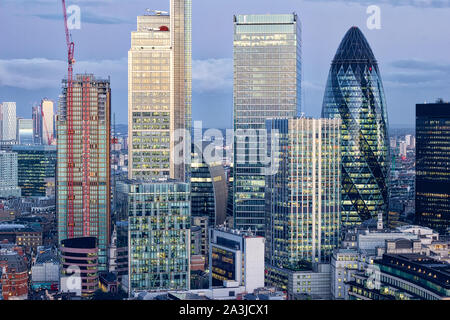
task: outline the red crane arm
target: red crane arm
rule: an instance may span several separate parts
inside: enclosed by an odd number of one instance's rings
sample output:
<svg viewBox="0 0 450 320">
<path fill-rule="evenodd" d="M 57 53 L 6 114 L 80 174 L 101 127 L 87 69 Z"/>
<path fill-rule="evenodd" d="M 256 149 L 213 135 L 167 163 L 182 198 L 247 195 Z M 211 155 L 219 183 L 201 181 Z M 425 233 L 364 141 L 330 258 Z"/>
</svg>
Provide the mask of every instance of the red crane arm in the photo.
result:
<svg viewBox="0 0 450 320">
<path fill-rule="evenodd" d="M 66 38 L 66 43 L 68 51 L 68 60 L 69 64 L 73 64 L 74 62 L 73 57 L 74 59 L 74 44 L 71 40 L 71 36 L 68 28 L 67 17 L 67 13 L 66 4 L 65 0 L 62 0 L 63 13 L 64 17 L 65 32 Z"/>
</svg>

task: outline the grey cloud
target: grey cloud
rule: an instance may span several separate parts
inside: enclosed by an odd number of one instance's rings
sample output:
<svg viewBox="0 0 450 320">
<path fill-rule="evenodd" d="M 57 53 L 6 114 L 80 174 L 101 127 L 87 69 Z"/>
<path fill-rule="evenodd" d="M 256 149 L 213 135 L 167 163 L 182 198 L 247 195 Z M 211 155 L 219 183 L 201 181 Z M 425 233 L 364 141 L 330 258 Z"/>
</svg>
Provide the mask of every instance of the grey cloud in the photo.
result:
<svg viewBox="0 0 450 320">
<path fill-rule="evenodd" d="M 14 87 L 31 90 L 34 89 L 57 88 L 60 86 L 61 78 L 65 76 L 67 72 L 67 65 L 65 61 L 61 60 L 53 60 L 42 58 L 35 58 L 31 59 L 22 59 L 0 60 L 0 86 L 5 86 Z M 208 59 L 204 60 L 193 60 L 193 90 L 200 93 L 205 92 L 220 92 L 232 90 L 233 78 L 233 64 L 232 59 Z M 78 61 L 75 65 L 75 72 L 91 72 L 97 75 L 105 76 L 112 75 L 112 84 L 121 81 L 123 86 L 126 87 L 127 71 L 128 64 L 126 58 L 115 60 L 87 61 Z"/>
<path fill-rule="evenodd" d="M 44 5 L 55 6 L 55 2 L 58 6 L 62 2 L 59 0 L 1 0 L 4 2 L 2 3 L 7 3 L 20 4 L 29 6 L 33 5 L 40 6 Z M 66 0 L 66 5 L 77 4 L 75 5 L 92 6 L 98 6 L 121 2 L 117 0 L 70 0 L 70 4 L 68 0 L 67 2 Z"/>
<path fill-rule="evenodd" d="M 412 60 L 398 60 L 391 63 L 392 66 L 396 68 L 403 69 L 417 70 L 432 71 L 440 71 L 444 72 L 446 71 L 450 71 L 450 64 L 441 64 L 433 62 L 427 61 L 418 60 L 414 60 L 410 59 Z"/>
<path fill-rule="evenodd" d="M 388 66 L 388 69 L 384 77 L 385 82 L 391 86 L 402 87 L 421 87 L 436 88 L 449 87 L 450 83 L 450 64 L 432 62 L 428 61 L 409 59 L 411 60 L 399 60 L 391 62 Z"/>
<path fill-rule="evenodd" d="M 308 0 L 306 1 L 323 2 L 330 2 L 351 3 L 363 5 L 371 5 L 384 4 L 394 6 L 408 6 L 424 8 L 450 8 L 450 0 Z"/>
<path fill-rule="evenodd" d="M 225 58 L 221 59 L 193 60 L 192 72 L 193 82 L 193 90 L 200 92 L 217 91 L 226 91 L 232 89 L 233 81 L 233 60 L 229 58 Z"/>
<path fill-rule="evenodd" d="M 103 16 L 96 15 L 82 10 L 81 15 L 81 23 L 99 24 L 103 25 L 104 24 L 123 24 L 132 23 L 134 22 L 124 20 L 119 18 Z M 49 20 L 62 20 L 62 13 L 61 15 L 55 14 L 35 14 L 34 16 L 42 19 Z"/>
<path fill-rule="evenodd" d="M 67 71 L 67 65 L 65 61 L 59 60 L 53 60 L 42 58 L 34 58 L 32 59 L 24 59 L 0 60 L 0 86 L 14 87 L 28 90 L 60 88 L 61 78 L 66 77 Z M 110 75 L 113 77 L 111 81 L 123 79 L 123 74 L 126 74 L 127 66 L 126 58 L 118 60 L 86 61 L 80 61 L 76 63 L 75 69 L 74 73 L 87 71 L 96 75 L 105 77 Z"/>
</svg>

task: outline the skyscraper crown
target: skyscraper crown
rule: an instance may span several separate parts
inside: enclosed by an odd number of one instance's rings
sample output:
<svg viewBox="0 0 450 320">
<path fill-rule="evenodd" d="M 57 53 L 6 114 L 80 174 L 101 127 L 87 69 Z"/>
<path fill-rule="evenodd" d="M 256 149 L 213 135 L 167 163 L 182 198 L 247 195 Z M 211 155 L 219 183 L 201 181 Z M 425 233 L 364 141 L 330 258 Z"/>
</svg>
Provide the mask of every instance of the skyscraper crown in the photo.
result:
<svg viewBox="0 0 450 320">
<path fill-rule="evenodd" d="M 364 35 L 358 27 L 354 26 L 349 29 L 343 39 L 339 47 L 333 60 L 333 63 L 359 63 L 357 62 L 367 63 L 367 62 L 375 64 L 376 60 L 372 51 Z"/>
</svg>

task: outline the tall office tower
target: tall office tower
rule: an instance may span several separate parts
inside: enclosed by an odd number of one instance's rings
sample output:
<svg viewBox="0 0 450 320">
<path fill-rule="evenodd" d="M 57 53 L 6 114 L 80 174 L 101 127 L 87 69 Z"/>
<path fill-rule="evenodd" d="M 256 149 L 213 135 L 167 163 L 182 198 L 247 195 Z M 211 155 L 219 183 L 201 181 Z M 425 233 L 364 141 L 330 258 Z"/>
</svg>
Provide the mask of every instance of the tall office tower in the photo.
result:
<svg viewBox="0 0 450 320">
<path fill-rule="evenodd" d="M 342 119 L 341 134 L 341 157 L 342 161 L 341 182 L 341 204 L 342 226 L 346 227 L 360 224 L 363 221 L 378 217 L 380 212 L 387 219 L 389 195 L 389 144 L 387 112 L 383 86 L 377 62 L 371 49 L 365 37 L 357 27 L 352 27 L 346 34 L 340 45 L 332 62 L 324 97 L 322 113 L 322 118 L 332 118 L 336 117 Z"/>
<path fill-rule="evenodd" d="M 16 141 L 16 128 L 17 124 L 16 113 L 16 102 L 3 102 L 0 106 L 0 122 L 1 126 L 0 135 L 0 140 L 7 141 Z"/>
<path fill-rule="evenodd" d="M 17 153 L 14 152 L 0 151 L 0 198 L 19 197 L 21 196 L 21 190 L 18 186 L 18 167 L 17 169 L 18 162 L 17 157 Z"/>
<path fill-rule="evenodd" d="M 129 253 L 129 294 L 149 290 L 189 290 L 190 284 L 190 205 L 189 184 L 171 181 L 153 183 L 129 181 L 118 183 L 118 192 L 126 197 L 128 215 Z"/>
<path fill-rule="evenodd" d="M 149 181 L 163 177 L 185 181 L 186 173 L 186 165 L 182 158 L 190 156 L 190 146 L 187 142 L 190 137 L 191 115 L 191 0 L 171 0 L 171 16 L 159 13 L 137 17 L 137 31 L 131 33 L 131 48 L 128 55 L 129 63 L 128 78 L 129 82 L 128 95 L 129 178 Z M 182 154 L 177 153 L 181 147 Z"/>
<path fill-rule="evenodd" d="M 42 137 L 42 144 L 49 145 L 53 144 L 54 140 L 54 122 L 53 124 L 54 118 L 54 105 L 52 101 L 47 99 L 43 99 L 41 103 L 41 119 L 42 117 L 41 123 L 42 129 L 41 127 Z"/>
<path fill-rule="evenodd" d="M 16 139 L 18 144 L 26 145 L 30 145 L 34 143 L 33 136 L 33 120 L 31 119 L 27 119 L 17 118 L 17 135 Z"/>
<path fill-rule="evenodd" d="M 427 104 L 416 104 L 416 111 L 416 197 L 415 201 L 416 219 L 418 224 L 432 228 L 442 234 L 449 232 L 450 222 L 450 103 L 440 100 L 435 103 Z"/>
<path fill-rule="evenodd" d="M 235 133 L 234 156 L 234 225 L 235 229 L 251 230 L 259 235 L 263 235 L 265 228 L 265 178 L 266 138 L 265 121 L 269 118 L 287 118 L 294 117 L 300 113 L 301 75 L 301 29 L 300 22 L 296 14 L 281 14 L 279 15 L 239 15 L 234 17 L 234 129 Z"/>
<path fill-rule="evenodd" d="M 99 261 L 99 271 L 107 271 L 107 248 L 110 238 L 110 127 L 111 92 L 109 80 L 96 78 L 91 74 L 81 74 L 76 76 L 73 82 L 73 108 L 72 112 L 73 122 L 73 143 L 69 143 L 67 99 L 67 80 L 63 80 L 63 86 L 57 123 L 57 180 L 56 184 L 57 194 L 58 237 L 60 242 L 65 239 L 84 237 L 98 237 Z"/>
<path fill-rule="evenodd" d="M 275 174 L 266 176 L 267 229 L 266 234 L 266 257 L 272 266 L 293 269 L 305 261 L 323 263 L 329 262 L 333 251 L 339 244 L 340 218 L 340 119 L 320 119 L 294 118 L 268 120 L 267 125 L 269 136 L 277 136 L 280 142 L 280 150 L 278 154 L 279 168 Z"/>
<path fill-rule="evenodd" d="M 56 146 L 26 145 L 16 145 L 12 147 L 13 152 L 17 153 L 18 163 L 18 184 L 22 192 L 22 196 L 27 196 L 42 197 L 46 196 L 46 191 L 49 180 L 53 181 L 55 180 L 57 155 Z"/>
<path fill-rule="evenodd" d="M 33 140 L 34 144 L 41 144 L 42 142 L 42 118 L 41 107 L 40 105 L 32 106 L 33 131 Z"/>
<path fill-rule="evenodd" d="M 207 217 L 209 226 L 213 227 L 221 225 L 225 222 L 228 193 L 225 171 L 221 162 L 217 162 L 209 163 L 204 157 L 200 157 L 208 143 L 203 143 L 202 151 L 197 144 L 192 144 L 192 151 L 191 174 L 190 180 L 191 184 L 191 210 L 192 217 Z"/>
</svg>

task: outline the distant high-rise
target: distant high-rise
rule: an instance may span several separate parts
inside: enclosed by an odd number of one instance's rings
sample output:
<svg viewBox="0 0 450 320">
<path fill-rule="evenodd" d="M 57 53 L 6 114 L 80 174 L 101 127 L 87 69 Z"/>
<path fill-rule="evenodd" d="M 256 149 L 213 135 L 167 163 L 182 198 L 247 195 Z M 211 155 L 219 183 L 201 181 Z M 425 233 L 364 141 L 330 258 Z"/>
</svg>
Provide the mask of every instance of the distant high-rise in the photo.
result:
<svg viewBox="0 0 450 320">
<path fill-rule="evenodd" d="M 279 168 L 275 175 L 268 175 L 266 181 L 267 226 L 266 237 L 266 259 L 272 266 L 293 269 L 297 268 L 299 263 L 305 261 L 323 263 L 329 262 L 333 251 L 339 245 L 340 218 L 340 119 L 320 119 L 294 118 L 267 120 L 267 126 L 270 137 L 277 136 L 280 144 L 280 152 L 276 154 L 279 161 Z"/>
<path fill-rule="evenodd" d="M 42 119 L 41 122 L 42 130 L 41 128 L 42 136 L 42 144 L 49 145 L 53 144 L 54 136 L 54 122 L 53 124 L 54 118 L 54 105 L 52 101 L 47 99 L 43 99 L 41 103 L 41 115 Z"/>
<path fill-rule="evenodd" d="M 128 100 L 129 178 L 149 181 L 163 177 L 185 181 L 187 165 L 177 158 L 190 157 L 190 146 L 187 142 L 190 137 L 191 115 L 191 0 L 170 0 L 170 16 L 159 12 L 154 15 L 137 16 L 137 30 L 131 33 L 131 47 L 128 57 L 129 61 L 128 80 Z M 181 154 L 175 154 L 178 144 L 183 147 Z M 180 139 L 186 141 L 180 144 Z"/>
<path fill-rule="evenodd" d="M 22 196 L 29 196 L 42 197 L 46 196 L 46 190 L 49 179 L 53 181 L 55 180 L 56 168 L 56 159 L 57 157 L 56 146 L 28 145 L 16 145 L 11 148 L 17 154 L 18 162 L 18 184 L 22 191 Z"/>
<path fill-rule="evenodd" d="M 389 194 L 389 145 L 387 112 L 383 86 L 377 62 L 371 49 L 362 32 L 356 27 L 352 27 L 346 34 L 339 47 L 332 63 L 325 92 L 323 104 L 322 117 L 327 118 L 332 118 L 336 117 L 342 119 L 341 134 L 341 151 L 342 163 L 341 190 L 342 194 L 341 199 L 342 221 L 343 227 L 357 225 L 366 220 L 377 218 L 380 212 L 386 219 L 388 210 Z"/>
<path fill-rule="evenodd" d="M 416 197 L 415 201 L 416 221 L 419 225 L 425 226 L 433 229 L 443 234 L 449 232 L 450 222 L 450 103 L 441 101 L 434 103 L 416 105 Z"/>
<path fill-rule="evenodd" d="M 234 128 L 235 134 L 233 175 L 234 179 L 234 225 L 235 229 L 251 230 L 259 235 L 263 235 L 265 228 L 265 179 L 266 137 L 265 122 L 267 118 L 294 117 L 300 112 L 301 76 L 301 28 L 299 19 L 296 14 L 278 14 L 276 15 L 239 15 L 234 17 Z"/>
<path fill-rule="evenodd" d="M 63 81 L 63 92 L 60 98 L 59 112 L 57 123 L 57 177 L 56 181 L 57 197 L 58 235 L 60 243 L 63 239 L 85 237 L 94 237 L 98 238 L 99 262 L 99 270 L 107 271 L 107 248 L 110 238 L 110 129 L 111 96 L 110 81 L 96 78 L 91 74 L 78 74 L 73 81 L 73 143 L 70 147 L 68 143 L 69 138 L 67 120 L 67 80 Z M 73 163 L 69 162 L 69 152 L 73 152 Z M 73 178 L 69 173 L 69 166 L 73 167 Z M 73 195 L 70 195 L 70 187 L 72 185 Z M 72 205 L 74 210 L 69 210 Z"/>
<path fill-rule="evenodd" d="M 16 129 L 17 125 L 16 112 L 16 102 L 4 102 L 0 104 L 0 128 L 1 126 L 0 135 L 0 140 L 7 141 L 16 141 Z"/>
<path fill-rule="evenodd" d="M 18 166 L 17 153 L 13 152 L 0 151 L 0 198 L 17 197 L 21 197 L 21 190 L 18 186 Z"/>
<path fill-rule="evenodd" d="M 34 144 L 42 144 L 42 120 L 41 107 L 40 105 L 32 106 L 33 131 L 33 140 Z"/>
<path fill-rule="evenodd" d="M 34 143 L 33 136 L 33 120 L 31 119 L 27 119 L 17 118 L 17 137 L 16 139 L 18 144 L 26 145 L 30 145 Z"/>
</svg>

